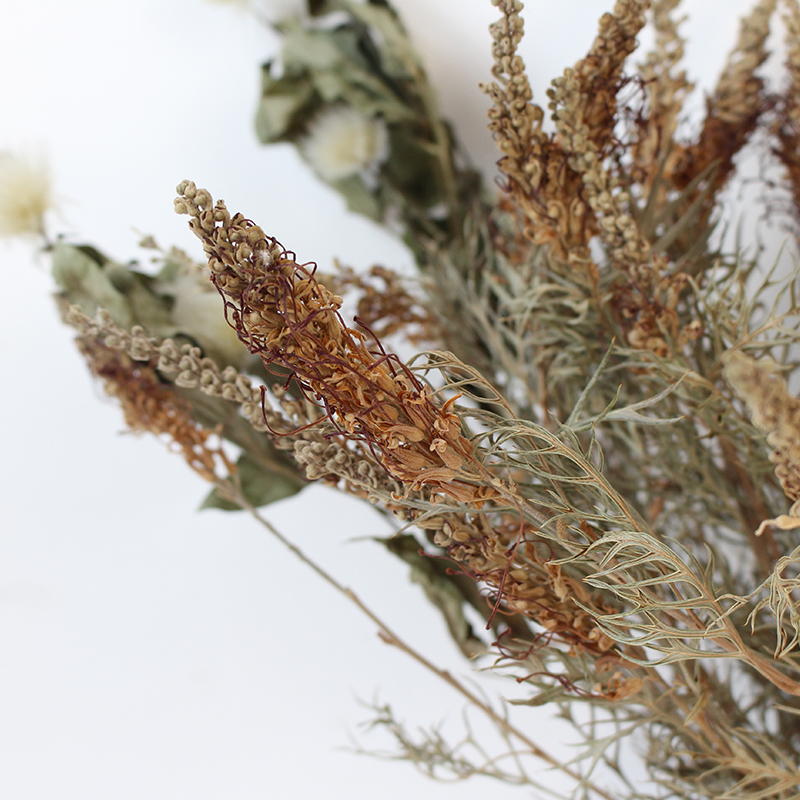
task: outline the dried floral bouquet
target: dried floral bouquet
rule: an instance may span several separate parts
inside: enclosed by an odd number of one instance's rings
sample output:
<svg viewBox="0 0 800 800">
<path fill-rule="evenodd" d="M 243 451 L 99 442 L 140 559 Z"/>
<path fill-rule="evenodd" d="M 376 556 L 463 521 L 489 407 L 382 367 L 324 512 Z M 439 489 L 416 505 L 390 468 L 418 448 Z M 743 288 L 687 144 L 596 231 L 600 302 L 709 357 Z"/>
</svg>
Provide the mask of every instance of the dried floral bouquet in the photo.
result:
<svg viewBox="0 0 800 800">
<path fill-rule="evenodd" d="M 800 401 L 789 389 L 798 369 L 797 273 L 781 277 L 744 251 L 723 247 L 721 198 L 744 146 L 755 143 L 781 172 L 773 191 L 800 226 L 800 5 L 782 0 L 787 62 L 782 87 L 768 87 L 759 75 L 771 27 L 779 16 L 777 0 L 756 2 L 695 130 L 679 127 L 692 86 L 683 70 L 676 0 L 621 0 L 600 20 L 598 35 L 586 56 L 552 82 L 546 110 L 535 102 L 518 48 L 523 32 L 520 0 L 493 0 L 500 18 L 492 26 L 493 77 L 483 88 L 490 98 L 489 128 L 499 150 L 500 191 L 484 185 L 439 112 L 420 60 L 388 0 L 307 0 L 307 14 L 274 23 L 284 42 L 280 63 L 265 64 L 256 127 L 262 143 L 292 142 L 321 179 L 345 196 L 349 208 L 388 227 L 409 245 L 420 273 L 413 284 L 382 265 L 363 275 L 343 267 L 326 275 L 188 180 L 179 184 L 175 204 L 203 245 L 204 262 L 146 240 L 160 266 L 157 274 L 114 262 L 93 247 L 49 238 L 42 223 L 49 191 L 12 158 L 3 162 L 3 231 L 40 234 L 52 261 L 61 309 L 92 372 L 121 404 L 129 428 L 163 435 L 212 486 L 205 507 L 248 510 L 269 528 L 257 509 L 321 481 L 375 505 L 387 518 L 387 550 L 410 564 L 464 656 L 528 689 L 527 705 L 548 704 L 573 724 L 586 743 L 577 759 L 562 764 L 526 728 L 524 707 L 511 719 L 404 643 L 354 595 L 272 529 L 291 549 L 371 617 L 385 638 L 448 682 L 497 726 L 509 751 L 472 765 L 435 735 L 416 741 L 386 712 L 377 720 L 396 735 L 401 753 L 435 776 L 480 774 L 533 787 L 535 765 L 554 767 L 574 779 L 576 796 L 591 798 L 797 798 L 800 794 Z M 618 757 L 619 745 L 634 741 L 648 779 L 632 781 Z M 655 50 L 633 65 L 637 36 L 647 23 L 654 28 Z M 485 620 L 485 631 L 470 626 L 466 609 Z"/>
</svg>

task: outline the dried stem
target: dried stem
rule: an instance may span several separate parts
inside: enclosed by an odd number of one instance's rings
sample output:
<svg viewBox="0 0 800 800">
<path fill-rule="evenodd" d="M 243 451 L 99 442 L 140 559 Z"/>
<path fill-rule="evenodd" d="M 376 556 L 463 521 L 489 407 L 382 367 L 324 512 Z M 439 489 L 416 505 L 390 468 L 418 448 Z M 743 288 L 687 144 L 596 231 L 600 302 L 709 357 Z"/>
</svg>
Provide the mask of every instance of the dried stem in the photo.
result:
<svg viewBox="0 0 800 800">
<path fill-rule="evenodd" d="M 380 639 L 405 653 L 422 666 L 447 684 L 490 719 L 495 725 L 507 734 L 519 740 L 529 750 L 530 754 L 567 775 L 605 800 L 614 800 L 613 796 L 593 784 L 546 752 L 515 726 L 467 688 L 447 671 L 435 665 L 402 639 L 349 588 L 339 582 L 283 535 L 250 504 L 236 485 L 228 480 L 218 483 L 218 489 L 252 515 L 268 532 L 327 583 L 351 602 L 378 627 Z"/>
</svg>

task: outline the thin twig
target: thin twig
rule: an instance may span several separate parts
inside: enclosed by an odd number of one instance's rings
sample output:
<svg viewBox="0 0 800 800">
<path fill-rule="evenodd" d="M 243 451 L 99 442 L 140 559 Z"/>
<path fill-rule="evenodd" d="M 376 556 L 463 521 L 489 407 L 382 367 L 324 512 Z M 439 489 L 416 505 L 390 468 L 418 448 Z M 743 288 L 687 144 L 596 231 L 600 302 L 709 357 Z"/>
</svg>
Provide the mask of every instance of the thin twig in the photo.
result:
<svg viewBox="0 0 800 800">
<path fill-rule="evenodd" d="M 435 665 L 405 642 L 395 633 L 349 588 L 343 585 L 305 554 L 282 534 L 249 503 L 239 488 L 229 481 L 221 481 L 217 486 L 218 491 L 247 511 L 268 531 L 300 560 L 309 567 L 320 577 L 359 608 L 379 629 L 379 636 L 385 642 L 401 650 L 454 689 L 480 710 L 502 730 L 522 742 L 529 750 L 532 755 L 561 771 L 584 786 L 588 787 L 604 800 L 614 800 L 612 796 L 584 778 L 574 770 L 561 764 L 558 760 L 543 750 L 522 732 L 468 689 L 447 671 Z"/>
</svg>

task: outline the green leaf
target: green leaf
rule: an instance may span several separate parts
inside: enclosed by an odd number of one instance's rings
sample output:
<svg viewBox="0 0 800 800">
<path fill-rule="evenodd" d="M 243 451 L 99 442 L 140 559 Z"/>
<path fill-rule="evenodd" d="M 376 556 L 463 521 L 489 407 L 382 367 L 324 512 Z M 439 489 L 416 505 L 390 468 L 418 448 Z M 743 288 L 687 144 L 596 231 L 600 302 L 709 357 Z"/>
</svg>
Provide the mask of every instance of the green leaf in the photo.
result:
<svg viewBox="0 0 800 800">
<path fill-rule="evenodd" d="M 438 159 L 424 149 L 424 137 L 415 126 L 405 125 L 394 125 L 389 128 L 390 148 L 390 156 L 382 170 L 382 175 L 401 193 L 408 204 L 421 208 L 431 207 L 441 200 L 437 187 L 437 181 L 433 179 L 439 168 Z"/>
<path fill-rule="evenodd" d="M 357 174 L 348 178 L 333 182 L 331 185 L 344 196 L 349 210 L 378 221 L 382 221 L 384 208 L 378 196 L 374 193 L 369 191 L 362 180 Z"/>
<path fill-rule="evenodd" d="M 129 328 L 134 322 L 134 316 L 126 297 L 114 284 L 105 268 L 109 261 L 93 248 L 84 248 L 57 241 L 53 249 L 52 264 L 52 274 L 63 295 L 69 302 L 80 306 L 87 315 L 92 316 L 101 307 L 107 311 L 119 326 Z"/>
<path fill-rule="evenodd" d="M 358 3 L 346 3 L 346 7 L 351 14 L 365 24 L 374 27 L 379 33 L 381 42 L 380 53 L 381 69 L 391 78 L 399 80 L 413 80 L 421 71 L 418 56 L 394 10 L 386 3 L 373 3 L 366 5 Z"/>
<path fill-rule="evenodd" d="M 161 336 L 174 336 L 177 332 L 170 314 L 172 298 L 157 294 L 157 280 L 126 265 L 111 261 L 93 247 L 85 245 L 74 246 L 59 241 L 53 249 L 52 274 L 61 290 L 61 294 L 69 303 L 79 305 L 85 313 L 91 316 L 100 308 L 106 310 L 120 327 L 128 328 L 135 324 L 143 325 L 151 334 Z"/>
<path fill-rule="evenodd" d="M 410 581 L 421 586 L 429 602 L 439 610 L 444 619 L 451 637 L 465 655 L 471 659 L 486 652 L 486 646 L 475 634 L 464 614 L 463 605 L 466 600 L 455 581 L 441 568 L 437 569 L 440 565 L 436 560 L 420 553 L 420 544 L 412 534 L 399 534 L 390 538 L 374 538 L 410 566 Z"/>
<path fill-rule="evenodd" d="M 255 508 L 261 507 L 295 495 L 306 485 L 299 476 L 294 480 L 286 475 L 266 471 L 247 455 L 243 454 L 237 462 L 238 474 L 244 496 Z M 215 489 L 210 492 L 201 505 L 200 509 L 216 508 L 228 511 L 241 510 L 239 506 L 224 498 Z"/>
<path fill-rule="evenodd" d="M 347 56 L 357 59 L 357 43 L 351 30 L 335 31 L 324 31 L 306 30 L 299 23 L 289 27 L 285 35 L 282 50 L 282 60 L 286 76 L 299 75 L 308 70 L 315 69 L 324 71 L 338 69 Z"/>
<path fill-rule="evenodd" d="M 277 80 L 271 77 L 271 62 L 263 66 L 262 79 L 262 95 L 256 112 L 255 125 L 258 138 L 264 144 L 290 140 L 295 137 L 304 126 L 306 121 L 316 111 L 315 95 L 313 87 L 306 72 L 294 76 L 285 75 Z"/>
<path fill-rule="evenodd" d="M 125 292 L 135 323 L 141 325 L 152 335 L 164 337 L 174 337 L 178 332 L 171 315 L 172 298 L 154 293 L 153 279 L 138 272 L 129 270 L 127 274 L 130 279 Z"/>
<path fill-rule="evenodd" d="M 415 120 L 416 114 L 398 95 L 396 86 L 384 74 L 380 63 L 383 58 L 364 25 L 360 23 L 348 23 L 331 30 L 306 30 L 298 22 L 287 26 L 282 52 L 283 76 L 272 83 L 268 65 L 262 75 L 262 92 L 264 96 L 296 94 L 303 100 L 302 93 L 312 90 L 312 98 L 304 98 L 304 104 L 298 111 L 307 121 L 320 104 L 331 105 L 339 102 L 356 109 L 367 116 L 380 114 L 389 122 Z"/>
</svg>

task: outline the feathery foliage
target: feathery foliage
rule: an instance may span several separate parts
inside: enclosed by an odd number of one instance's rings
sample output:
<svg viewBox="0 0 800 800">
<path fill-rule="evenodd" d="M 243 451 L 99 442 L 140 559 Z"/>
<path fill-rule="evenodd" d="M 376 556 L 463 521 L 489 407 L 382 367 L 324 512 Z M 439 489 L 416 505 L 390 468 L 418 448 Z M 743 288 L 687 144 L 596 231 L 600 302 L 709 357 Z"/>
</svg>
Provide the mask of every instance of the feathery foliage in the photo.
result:
<svg viewBox="0 0 800 800">
<path fill-rule="evenodd" d="M 256 128 L 262 143 L 290 142 L 354 210 L 400 233 L 417 261 L 424 297 L 386 267 L 327 275 L 304 263 L 255 223 L 185 180 L 174 203 L 203 245 L 204 264 L 179 251 L 159 252 L 157 276 L 112 261 L 91 246 L 48 241 L 62 310 L 93 373 L 122 404 L 128 426 L 167 438 L 214 488 L 204 505 L 255 511 L 319 479 L 377 507 L 395 524 L 381 544 L 408 565 L 464 655 L 525 690 L 504 706 L 492 706 L 414 653 L 352 595 L 385 637 L 449 683 L 496 725 L 508 749 L 493 755 L 468 728 L 463 742 L 451 746 L 435 728 L 416 739 L 381 706 L 374 721 L 397 738 L 398 753 L 434 777 L 481 775 L 542 790 L 529 761 L 555 766 L 575 781 L 575 797 L 781 799 L 800 796 L 800 547 L 800 401 L 792 392 L 798 369 L 797 271 L 784 276 L 727 245 L 717 227 L 738 157 L 751 141 L 763 143 L 782 168 L 795 232 L 800 229 L 798 2 L 783 0 L 787 37 L 785 85 L 770 88 L 760 73 L 778 2 L 761 0 L 741 22 L 741 32 L 695 131 L 679 126 L 692 85 L 682 68 L 677 0 L 620 0 L 601 18 L 597 37 L 585 57 L 553 81 L 546 108 L 536 102 L 518 49 L 524 32 L 520 0 L 492 0 L 500 17 L 490 30 L 494 68 L 484 89 L 491 102 L 488 129 L 499 149 L 499 196 L 469 167 L 398 16 L 387 0 L 308 0 L 307 13 L 274 23 L 284 43 L 280 62 L 264 65 Z M 571 763 L 555 761 L 525 729 L 525 706 L 550 704 L 584 739 Z M 644 26 L 655 28 L 655 50 L 633 64 Z M 647 780 L 628 776 L 632 754 L 639 755 Z M 354 300 L 359 315 L 346 321 L 341 293 Z M 486 620 L 484 632 L 472 629 L 466 611 Z M 219 327 L 197 321 L 201 305 Z M 41 230 L 41 214 L 25 230 Z"/>
</svg>

